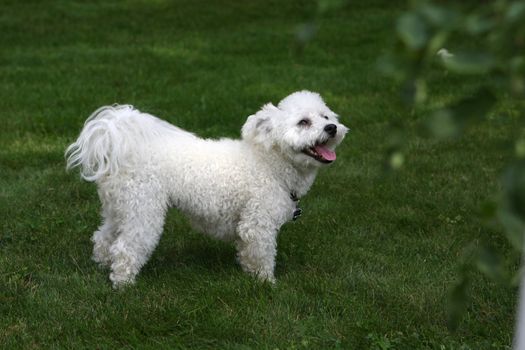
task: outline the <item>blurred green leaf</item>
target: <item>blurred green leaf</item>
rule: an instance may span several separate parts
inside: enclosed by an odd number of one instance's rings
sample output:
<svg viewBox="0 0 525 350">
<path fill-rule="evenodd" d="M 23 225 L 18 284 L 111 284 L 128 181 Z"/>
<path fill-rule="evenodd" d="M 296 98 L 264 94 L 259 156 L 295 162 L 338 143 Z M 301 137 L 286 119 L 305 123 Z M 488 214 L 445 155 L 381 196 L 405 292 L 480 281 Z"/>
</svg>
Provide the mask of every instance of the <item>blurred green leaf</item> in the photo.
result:
<svg viewBox="0 0 525 350">
<path fill-rule="evenodd" d="M 480 251 L 476 264 L 477 268 L 490 279 L 499 283 L 507 283 L 508 281 L 507 275 L 504 267 L 500 257 L 493 249 L 487 247 L 483 247 Z"/>
<path fill-rule="evenodd" d="M 428 97 L 426 81 L 423 79 L 417 79 L 415 82 L 415 97 L 414 97 L 416 105 L 425 103 Z"/>
<path fill-rule="evenodd" d="M 515 143 L 515 153 L 518 158 L 525 158 L 525 138 L 521 137 Z"/>
<path fill-rule="evenodd" d="M 393 153 L 392 153 L 389 160 L 389 164 L 391 169 L 396 170 L 400 169 L 403 166 L 404 162 L 404 154 L 398 151 Z"/>
<path fill-rule="evenodd" d="M 318 0 L 318 9 L 319 13 L 323 14 L 332 11 L 337 10 L 343 7 L 348 2 L 345 0 Z"/>
<path fill-rule="evenodd" d="M 466 97 L 455 104 L 449 107 L 437 110 L 430 114 L 426 122 L 426 126 L 433 137 L 443 138 L 456 137 L 460 135 L 469 123 L 478 120 L 484 119 L 496 102 L 496 98 L 489 90 L 482 88 L 476 92 L 473 96 Z"/>
<path fill-rule="evenodd" d="M 400 81 L 404 80 L 408 74 L 408 70 L 409 68 L 404 60 L 397 56 L 391 55 L 384 55 L 379 58 L 376 65 L 378 70 L 384 75 Z"/>
<path fill-rule="evenodd" d="M 504 228 L 504 232 L 507 238 L 511 244 L 517 251 L 521 251 L 523 248 L 523 242 L 524 238 L 525 226 L 523 222 L 513 214 L 506 210 L 500 209 L 497 215 L 499 220 Z"/>
<path fill-rule="evenodd" d="M 513 287 L 518 287 L 521 283 L 521 281 L 525 272 L 525 270 L 524 266 L 521 266 L 518 270 L 512 277 L 510 282 Z"/>
<path fill-rule="evenodd" d="M 525 57 L 522 52 L 522 54 L 512 57 L 509 61 L 509 66 L 510 82 L 511 92 L 516 96 L 524 98 L 525 94 Z M 524 30 L 525 33 L 525 27 Z"/>
<path fill-rule="evenodd" d="M 422 104 L 426 101 L 427 97 L 427 89 L 426 82 L 422 79 L 415 79 L 406 81 L 401 90 L 402 98 L 408 105 L 415 105 Z"/>
<path fill-rule="evenodd" d="M 476 35 L 480 34 L 485 33 L 494 28 L 495 21 L 482 14 L 476 13 L 470 15 L 465 18 L 465 29 L 471 34 Z"/>
<path fill-rule="evenodd" d="M 456 285 L 452 288 L 449 299 L 448 310 L 447 325 L 450 330 L 454 331 L 458 328 L 462 318 L 466 310 L 467 305 L 468 301 L 468 292 L 469 282 L 470 282 L 465 273 L 463 273 Z"/>
<path fill-rule="evenodd" d="M 409 48 L 413 50 L 417 50 L 422 48 L 425 46 L 428 39 L 428 29 L 426 24 L 423 18 L 415 12 L 406 13 L 400 17 L 397 23 L 397 30 L 399 37 L 404 44 Z"/>
<path fill-rule="evenodd" d="M 512 93 L 516 96 L 520 96 L 524 97 L 525 93 L 525 78 L 519 77 L 512 77 L 511 80 L 511 89 Z"/>
<path fill-rule="evenodd" d="M 515 1 L 511 3 L 510 4 L 507 10 L 505 18 L 507 22 L 516 22 L 525 18 L 525 2 L 523 1 Z"/>
<path fill-rule="evenodd" d="M 431 56 L 435 56 L 434 55 L 439 49 L 443 47 L 448 37 L 449 33 L 446 31 L 440 31 L 433 35 L 432 37 L 429 41 L 428 43 L 428 47 L 427 52 L 429 52 Z"/>
<path fill-rule="evenodd" d="M 461 121 L 474 120 L 479 120 L 484 119 L 493 107 L 497 101 L 495 95 L 489 90 L 485 88 L 481 88 L 473 95 L 465 98 L 460 101 L 451 107 L 453 112 L 456 119 Z"/>
<path fill-rule="evenodd" d="M 428 21 L 433 25 L 442 29 L 450 28 L 456 25 L 459 15 L 457 12 L 449 8 L 443 7 L 436 4 L 429 3 L 425 3 L 419 7 L 419 10 Z"/>
<path fill-rule="evenodd" d="M 386 149 L 386 156 L 384 160 L 384 170 L 388 172 L 398 170 L 403 167 L 405 160 L 403 152 L 402 154 L 402 149 L 406 139 L 406 134 L 405 130 L 401 124 L 397 122 L 392 122 L 389 127 L 389 132 L 387 138 L 385 139 Z"/>
<path fill-rule="evenodd" d="M 525 159 L 520 159 L 509 165 L 502 178 L 502 201 L 498 213 L 498 219 L 504 227 L 506 236 L 515 249 L 519 251 L 523 249 L 525 226 Z"/>
<path fill-rule="evenodd" d="M 439 138 L 446 138 L 455 137 L 460 134 L 460 128 L 458 124 L 454 118 L 453 112 L 449 109 L 444 108 L 436 111 L 431 114 L 427 120 L 426 126 L 433 136 Z"/>
<path fill-rule="evenodd" d="M 312 40 L 315 35 L 317 31 L 317 27 L 316 26 L 313 22 L 308 22 L 310 23 L 305 23 L 299 26 L 296 30 L 296 38 L 299 43 L 304 44 L 305 44 Z"/>
<path fill-rule="evenodd" d="M 510 59 L 510 67 L 512 72 L 525 72 L 525 56 L 521 55 L 515 56 Z"/>
<path fill-rule="evenodd" d="M 458 53 L 446 60 L 443 60 L 443 64 L 444 64 L 446 68 L 453 72 L 461 74 L 483 74 L 488 72 L 494 65 L 494 59 L 490 54 L 482 52 L 471 52 L 469 53 Z"/>
<path fill-rule="evenodd" d="M 503 207 L 522 221 L 525 221 L 525 160 L 520 159 L 509 165 L 502 178 L 503 194 L 504 195 L 503 202 Z"/>
</svg>

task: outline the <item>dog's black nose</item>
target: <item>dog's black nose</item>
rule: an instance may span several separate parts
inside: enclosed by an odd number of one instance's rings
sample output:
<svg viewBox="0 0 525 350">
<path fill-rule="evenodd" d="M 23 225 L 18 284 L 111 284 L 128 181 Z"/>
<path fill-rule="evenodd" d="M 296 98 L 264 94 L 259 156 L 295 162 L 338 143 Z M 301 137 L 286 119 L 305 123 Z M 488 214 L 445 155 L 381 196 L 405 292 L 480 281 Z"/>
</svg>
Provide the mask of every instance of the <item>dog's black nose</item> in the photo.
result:
<svg viewBox="0 0 525 350">
<path fill-rule="evenodd" d="M 337 130 L 337 126 L 334 124 L 329 124 L 325 126 L 324 131 L 328 133 L 331 137 L 335 137 Z"/>
</svg>

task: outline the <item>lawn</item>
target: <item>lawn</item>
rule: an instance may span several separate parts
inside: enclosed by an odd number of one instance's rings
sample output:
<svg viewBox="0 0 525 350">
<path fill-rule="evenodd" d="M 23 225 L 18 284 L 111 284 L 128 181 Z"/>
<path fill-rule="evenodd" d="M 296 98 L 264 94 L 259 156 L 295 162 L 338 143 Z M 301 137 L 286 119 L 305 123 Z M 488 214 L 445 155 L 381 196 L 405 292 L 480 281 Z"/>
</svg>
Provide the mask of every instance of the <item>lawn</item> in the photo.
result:
<svg viewBox="0 0 525 350">
<path fill-rule="evenodd" d="M 482 205 L 497 195 L 499 175 L 514 152 L 510 141 L 520 126 L 510 106 L 502 103 L 486 121 L 470 128 L 462 138 L 438 142 L 420 135 L 423 112 L 409 113 L 399 102 L 399 86 L 379 74 L 375 61 L 393 45 L 393 24 L 404 7 L 393 1 L 351 2 L 343 9 L 316 16 L 316 3 L 299 1 L 167 0 L 93 1 L 6 1 L 0 5 L 0 342 L 3 348 L 86 348 L 311 349 L 506 349 L 512 342 L 516 290 L 496 283 L 469 269 L 468 305 L 456 331 L 447 328 L 450 294 L 474 248 L 488 242 L 515 267 L 517 260 L 498 226 L 488 225 L 480 216 Z M 275 102 L 301 88 L 320 92 L 351 131 L 339 149 L 337 162 L 322 171 L 310 192 L 301 202 L 303 217 L 282 227 L 279 238 L 275 287 L 255 282 L 236 265 L 233 246 L 200 235 L 174 210 L 170 211 L 160 244 L 133 287 L 117 291 L 112 289 L 106 272 L 91 262 L 91 234 L 99 224 L 99 204 L 94 184 L 81 182 L 77 172 L 65 173 L 64 150 L 74 140 L 88 115 L 102 104 L 128 103 L 205 137 L 237 137 L 244 120 L 266 102 Z M 434 67 L 430 89 L 433 97 L 428 108 L 449 102 L 480 85 L 479 79 L 457 79 Z M 392 122 L 405 125 L 406 165 L 397 173 L 385 173 L 383 161 L 393 135 Z M 314 20 L 317 26 L 314 38 L 303 47 L 296 39 L 297 28 Z"/>
</svg>

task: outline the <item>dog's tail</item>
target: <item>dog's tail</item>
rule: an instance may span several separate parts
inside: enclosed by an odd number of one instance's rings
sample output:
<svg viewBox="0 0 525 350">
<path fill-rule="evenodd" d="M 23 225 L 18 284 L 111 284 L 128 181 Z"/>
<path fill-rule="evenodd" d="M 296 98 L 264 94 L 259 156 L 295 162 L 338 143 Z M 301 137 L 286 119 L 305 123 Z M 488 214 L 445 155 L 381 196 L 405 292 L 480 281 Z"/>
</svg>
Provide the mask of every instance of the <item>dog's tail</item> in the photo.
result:
<svg viewBox="0 0 525 350">
<path fill-rule="evenodd" d="M 136 165 L 148 159 L 147 151 L 150 144 L 171 136 L 189 138 L 196 138 L 193 134 L 187 132 L 151 115 L 138 111 L 130 105 L 115 105 L 98 108 L 87 120 L 77 140 L 66 149 L 65 153 L 68 170 L 77 167 L 81 168 L 81 176 L 88 181 L 96 181 L 103 177 L 115 175 L 124 167 Z"/>
</svg>

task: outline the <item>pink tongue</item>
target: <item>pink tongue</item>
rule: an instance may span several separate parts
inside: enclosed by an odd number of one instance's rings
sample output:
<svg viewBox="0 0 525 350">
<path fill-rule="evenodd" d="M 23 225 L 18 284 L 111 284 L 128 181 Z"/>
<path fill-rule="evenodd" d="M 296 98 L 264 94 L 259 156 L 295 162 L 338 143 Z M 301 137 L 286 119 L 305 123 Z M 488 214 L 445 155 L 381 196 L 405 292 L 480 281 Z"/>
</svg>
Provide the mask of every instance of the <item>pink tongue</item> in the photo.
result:
<svg viewBox="0 0 525 350">
<path fill-rule="evenodd" d="M 316 145 L 315 148 L 316 152 L 320 155 L 325 159 L 329 161 L 334 161 L 336 158 L 336 153 L 325 146 L 323 145 Z"/>
</svg>

